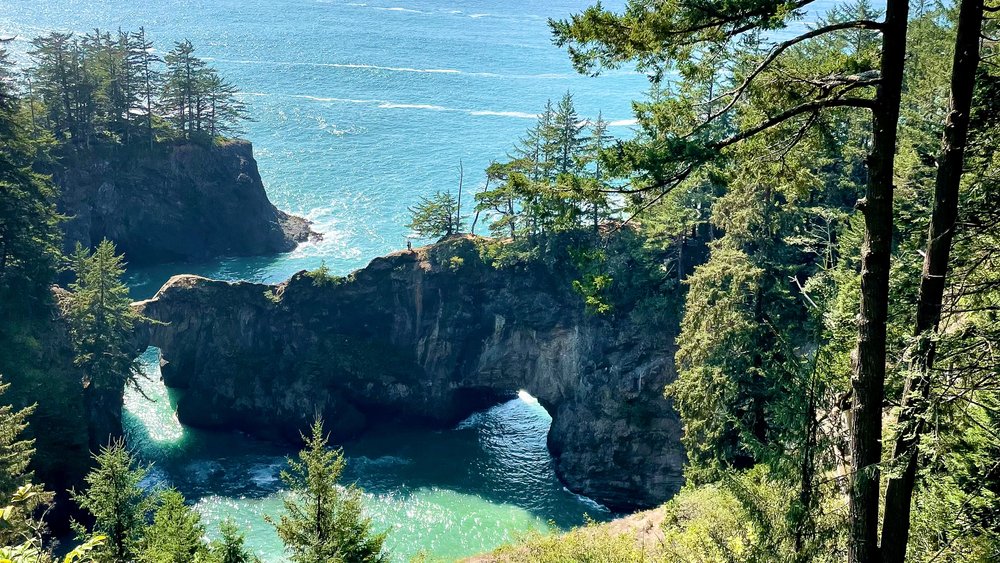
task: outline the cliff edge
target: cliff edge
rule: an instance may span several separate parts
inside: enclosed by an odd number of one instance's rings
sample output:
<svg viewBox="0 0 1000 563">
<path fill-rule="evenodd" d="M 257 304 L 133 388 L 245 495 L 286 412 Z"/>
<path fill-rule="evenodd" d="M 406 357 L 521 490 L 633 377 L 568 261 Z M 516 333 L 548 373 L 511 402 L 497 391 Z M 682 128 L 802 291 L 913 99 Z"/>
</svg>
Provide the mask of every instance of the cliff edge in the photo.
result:
<svg viewBox="0 0 1000 563">
<path fill-rule="evenodd" d="M 167 386 L 186 390 L 176 403 L 179 421 L 194 426 L 243 430 L 259 436 L 293 439 L 321 412 L 337 440 L 345 440 L 385 420 L 447 428 L 474 412 L 512 397 L 522 388 L 537 398 L 554 419 L 547 439 L 557 473 L 570 490 L 590 496 L 616 510 L 653 507 L 672 497 L 681 486 L 684 458 L 679 417 L 663 395 L 664 386 L 675 378 L 673 363 L 675 329 L 659 330 L 624 310 L 612 316 L 591 314 L 560 273 L 538 262 L 498 268 L 482 253 L 482 240 L 458 236 L 432 246 L 378 258 L 344 279 L 303 272 L 280 284 L 229 283 L 192 276 L 175 276 L 152 298 L 135 306 L 158 323 L 145 327 L 148 343 L 161 348 L 163 380 Z"/>
<path fill-rule="evenodd" d="M 206 259 L 219 256 L 264 255 L 290 251 L 298 244 L 318 235 L 310 230 L 308 220 L 279 211 L 268 199 L 254 157 L 251 143 L 243 140 L 231 140 L 211 145 L 196 144 L 158 145 L 150 151 L 134 149 L 127 154 L 111 152 L 107 146 L 63 157 L 51 173 L 60 190 L 59 211 L 66 216 L 64 241 L 68 251 L 78 242 L 86 246 L 94 246 L 104 238 L 112 240 L 132 265 Z"/>
</svg>

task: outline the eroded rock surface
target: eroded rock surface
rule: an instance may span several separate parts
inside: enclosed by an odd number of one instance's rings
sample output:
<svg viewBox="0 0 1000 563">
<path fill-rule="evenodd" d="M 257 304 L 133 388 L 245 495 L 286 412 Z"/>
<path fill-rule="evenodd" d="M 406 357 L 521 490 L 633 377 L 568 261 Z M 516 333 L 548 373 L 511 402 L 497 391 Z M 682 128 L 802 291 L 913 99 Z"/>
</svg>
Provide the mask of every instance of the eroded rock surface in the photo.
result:
<svg viewBox="0 0 1000 563">
<path fill-rule="evenodd" d="M 671 497 L 682 484 L 683 453 L 679 418 L 663 395 L 664 385 L 673 380 L 673 333 L 644 327 L 625 311 L 608 318 L 588 313 L 565 281 L 541 266 L 497 269 L 483 261 L 472 238 L 455 238 L 427 248 L 380 257 L 347 278 L 323 280 L 303 272 L 276 286 L 215 281 L 193 276 L 174 276 L 153 299 L 136 304 L 144 314 L 162 323 L 148 326 L 149 343 L 161 348 L 163 377 L 167 386 L 184 389 L 177 403 L 179 420 L 193 426 L 240 429 L 270 438 L 293 438 L 320 412 L 337 440 L 345 440 L 386 419 L 446 428 L 477 410 L 508 398 L 522 388 L 537 398 L 554 419 L 547 442 L 556 460 L 556 472 L 571 490 L 593 497 L 616 510 L 653 506 Z"/>
<path fill-rule="evenodd" d="M 292 250 L 297 244 L 315 236 L 306 220 L 279 210 L 268 200 L 249 141 L 233 140 L 220 145 L 206 146 L 195 144 L 156 147 L 152 152 L 136 152 L 132 155 L 83 153 L 66 157 L 52 173 L 60 188 L 59 211 L 69 218 L 63 225 L 67 251 L 78 242 L 86 246 L 94 246 L 104 238 L 112 240 L 132 264 L 162 263 L 185 260 L 200 260 L 220 256 L 264 255 Z"/>
</svg>

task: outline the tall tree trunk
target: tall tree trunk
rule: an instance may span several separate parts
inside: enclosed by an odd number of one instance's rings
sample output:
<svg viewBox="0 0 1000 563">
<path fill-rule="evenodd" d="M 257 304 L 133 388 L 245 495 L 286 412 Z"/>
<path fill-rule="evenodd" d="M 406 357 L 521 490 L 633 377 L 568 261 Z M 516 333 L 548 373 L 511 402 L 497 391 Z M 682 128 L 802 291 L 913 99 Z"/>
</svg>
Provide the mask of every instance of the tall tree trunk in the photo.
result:
<svg viewBox="0 0 1000 563">
<path fill-rule="evenodd" d="M 911 365 L 913 375 L 906 380 L 892 459 L 901 467 L 901 473 L 889 479 L 886 494 L 881 548 L 884 563 L 904 563 L 909 533 L 911 504 L 917 467 L 919 441 L 924 428 L 923 420 L 931 383 L 930 372 L 934 362 L 935 348 L 933 336 L 940 322 L 950 254 L 958 216 L 959 193 L 970 121 L 970 114 L 980 55 L 980 40 L 984 7 L 983 0 L 963 0 L 960 7 L 951 80 L 951 91 L 942 142 L 942 153 L 936 178 L 934 199 L 920 284 L 915 328 L 916 346 Z"/>
<path fill-rule="evenodd" d="M 875 563 L 879 561 L 878 539 L 882 414 L 886 366 L 886 333 L 889 293 L 889 276 L 893 226 L 894 161 L 900 105 L 909 7 L 907 0 L 887 0 L 885 21 L 882 27 L 881 81 L 877 89 L 873 117 L 872 150 L 868 158 L 869 180 L 866 197 L 858 203 L 865 220 L 865 232 L 861 259 L 861 292 L 857 346 L 852 375 L 852 425 L 850 439 L 852 471 L 849 492 L 849 560 L 853 563 Z"/>
</svg>

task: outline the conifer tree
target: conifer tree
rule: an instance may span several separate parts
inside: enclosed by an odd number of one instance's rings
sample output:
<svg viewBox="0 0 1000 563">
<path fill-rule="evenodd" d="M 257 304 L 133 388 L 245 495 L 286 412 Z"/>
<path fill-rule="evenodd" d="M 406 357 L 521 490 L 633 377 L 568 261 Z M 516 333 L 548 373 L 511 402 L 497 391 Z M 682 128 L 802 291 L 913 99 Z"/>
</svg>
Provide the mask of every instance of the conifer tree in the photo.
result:
<svg viewBox="0 0 1000 563">
<path fill-rule="evenodd" d="M 153 44 L 148 38 L 144 28 L 140 27 L 138 31 L 129 34 L 128 41 L 128 49 L 129 67 L 133 76 L 137 105 L 130 109 L 143 115 L 146 128 L 146 136 L 151 149 L 155 140 L 153 128 L 154 106 L 154 99 L 159 89 L 160 74 L 155 65 L 163 61 L 154 53 Z"/>
<path fill-rule="evenodd" d="M 205 128 L 211 137 L 221 136 L 240 133 L 239 123 L 249 120 L 245 105 L 238 99 L 236 87 L 223 79 L 214 69 L 206 69 L 202 80 L 201 87 L 204 92 L 203 102 L 205 106 L 203 113 L 206 124 Z"/>
<path fill-rule="evenodd" d="M 6 304 L 0 314 L 5 326 L 26 313 L 25 308 L 15 305 L 24 305 L 30 308 L 39 301 L 48 299 L 48 285 L 54 275 L 61 235 L 58 226 L 60 218 L 55 206 L 56 192 L 51 180 L 33 170 L 33 165 L 38 155 L 38 146 L 31 138 L 18 114 L 19 98 L 14 88 L 13 75 L 8 53 L 0 47 L 0 299 Z M 15 315 L 9 319 L 5 318 L 7 314 Z"/>
<path fill-rule="evenodd" d="M 205 530 L 200 520 L 200 514 L 185 504 L 185 498 L 177 490 L 168 490 L 160 493 L 152 524 L 144 532 L 139 560 L 143 563 L 189 563 L 195 561 L 202 561 L 209 554 L 204 540 Z"/>
<path fill-rule="evenodd" d="M 586 124 L 577 113 L 571 93 L 567 92 L 560 100 L 554 112 L 552 119 L 552 126 L 554 133 L 554 167 L 557 174 L 575 173 L 581 169 L 581 153 L 587 140 L 584 134 Z"/>
<path fill-rule="evenodd" d="M 486 189 L 475 195 L 477 213 L 485 211 L 491 215 L 490 230 L 497 237 L 508 237 L 512 240 L 517 239 L 520 213 L 520 200 L 530 179 L 521 172 L 514 170 L 512 165 L 493 162 L 486 170 L 487 178 Z"/>
<path fill-rule="evenodd" d="M 206 63 L 194 55 L 194 47 L 190 41 L 185 40 L 176 43 L 173 49 L 164 56 L 166 67 L 161 98 L 163 105 L 166 109 L 168 118 L 173 122 L 178 133 L 182 139 L 190 140 L 193 134 L 200 131 L 201 125 L 202 99 L 204 74 Z"/>
<path fill-rule="evenodd" d="M 214 563 L 260 563 L 260 559 L 245 547 L 245 536 L 232 519 L 226 519 L 219 525 L 220 537 L 212 541 L 209 547 L 209 554 L 207 561 Z"/>
<path fill-rule="evenodd" d="M 463 219 L 459 216 L 460 212 L 456 198 L 449 192 L 438 192 L 433 196 L 429 198 L 422 197 L 416 206 L 409 209 L 411 216 L 410 222 L 407 226 L 420 236 L 430 238 L 439 238 L 457 233 L 462 227 Z"/>
<path fill-rule="evenodd" d="M 12 405 L 5 405 L 0 402 L 0 504 L 11 497 L 16 489 L 30 481 L 31 476 L 28 469 L 29 464 L 34 453 L 34 440 L 24 440 L 21 436 L 28 425 L 27 419 L 33 413 L 35 406 L 30 406 L 16 411 Z M 0 400 L 10 386 L 0 375 Z"/>
<path fill-rule="evenodd" d="M 77 364 L 84 369 L 87 378 L 86 385 L 102 389 L 119 389 L 128 384 L 135 385 L 141 374 L 140 365 L 131 348 L 133 327 L 141 317 L 131 307 L 131 299 L 122 278 L 125 272 L 124 256 L 116 254 L 114 243 L 104 239 L 92 253 L 78 244 L 71 261 L 76 280 L 70 284 L 71 296 L 67 312 L 71 325 L 71 332 L 77 352 Z"/>
<path fill-rule="evenodd" d="M 890 258 L 893 229 L 894 169 L 909 10 L 908 0 L 888 0 L 883 22 L 865 19 L 818 26 L 783 41 L 762 46 L 758 55 L 742 62 L 731 87 L 713 100 L 716 111 L 705 113 L 685 99 L 672 100 L 645 120 L 646 134 L 621 146 L 619 165 L 633 176 L 632 194 L 648 194 L 656 201 L 726 149 L 781 126 L 807 130 L 816 123 L 810 118 L 842 107 L 871 110 L 872 127 L 866 196 L 858 203 L 865 220 L 857 346 L 852 395 L 850 516 L 851 562 L 877 563 L 879 555 L 878 537 L 882 407 L 885 397 Z M 633 61 L 657 83 L 676 70 L 694 77 L 700 61 L 714 53 L 727 51 L 753 31 L 762 33 L 749 36 L 766 41 L 768 31 L 785 25 L 811 3 L 767 0 L 727 3 L 708 10 L 704 2 L 685 0 L 654 2 L 632 0 L 622 14 L 614 14 L 599 4 L 568 20 L 551 22 L 557 45 L 568 47 L 571 59 L 580 72 L 592 73 Z M 847 30 L 881 30 L 883 46 L 877 56 L 863 59 L 843 58 L 838 66 L 813 71 L 819 75 L 802 81 L 788 82 L 773 74 L 782 67 L 782 56 L 805 42 Z M 767 92 L 772 105 L 766 112 L 728 129 L 715 128 L 735 116 L 744 97 Z"/>
<path fill-rule="evenodd" d="M 97 548 L 98 560 L 108 563 L 130 563 L 136 560 L 141 552 L 147 517 L 154 507 L 154 499 L 145 493 L 140 484 L 148 475 L 148 468 L 138 465 L 122 440 L 114 440 L 94 455 L 95 467 L 85 478 L 87 486 L 84 492 L 71 491 L 71 498 L 94 519 L 93 532 L 107 538 L 107 542 Z M 85 538 L 87 534 L 85 529 L 78 524 L 74 526 L 80 538 Z"/>
<path fill-rule="evenodd" d="M 289 469 L 281 473 L 281 478 L 290 491 L 284 502 L 285 512 L 279 520 L 267 519 L 275 526 L 293 563 L 375 563 L 389 560 L 384 548 L 385 533 L 373 533 L 371 519 L 363 515 L 361 490 L 352 485 L 341 487 L 340 482 L 345 463 L 342 451 L 328 448 L 328 438 L 324 433 L 322 421 L 318 418 L 312 426 L 309 436 L 302 435 L 305 446 L 296 459 L 288 459 Z"/>
</svg>

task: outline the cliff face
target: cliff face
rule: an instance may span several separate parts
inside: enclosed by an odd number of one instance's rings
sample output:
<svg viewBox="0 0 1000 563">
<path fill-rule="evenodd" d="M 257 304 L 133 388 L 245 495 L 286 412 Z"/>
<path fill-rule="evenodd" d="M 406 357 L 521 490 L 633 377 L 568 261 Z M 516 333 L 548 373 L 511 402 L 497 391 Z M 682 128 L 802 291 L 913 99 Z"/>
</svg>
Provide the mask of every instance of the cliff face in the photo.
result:
<svg viewBox="0 0 1000 563">
<path fill-rule="evenodd" d="M 98 156 L 99 151 L 65 158 L 53 175 L 61 190 L 58 210 L 69 217 L 64 224 L 66 246 L 69 250 L 78 242 L 86 246 L 96 245 L 105 237 L 115 242 L 133 264 L 205 259 L 217 256 L 260 255 L 288 251 L 314 234 L 310 231 L 307 220 L 279 211 L 267 198 L 249 142 L 237 140 L 216 146 L 186 145 L 158 147 L 151 152 Z"/>
<path fill-rule="evenodd" d="M 292 438 L 320 412 L 339 441 L 387 419 L 445 427 L 522 389 L 537 397 L 554 419 L 547 442 L 556 459 L 556 470 L 568 487 L 618 509 L 653 506 L 671 497 L 682 484 L 683 451 L 679 441 L 681 429 L 677 415 L 663 396 L 664 385 L 673 379 L 673 334 L 645 330 L 624 313 L 611 320 L 586 313 L 579 298 L 543 267 L 497 269 L 483 262 L 472 239 L 453 239 L 428 248 L 381 257 L 345 279 L 319 281 L 304 272 L 277 286 L 214 281 L 194 276 L 175 276 L 150 300 L 136 304 L 146 316 L 164 323 L 147 326 L 149 342 L 161 349 L 165 384 L 184 389 L 177 406 L 180 421 L 202 427 L 238 428 L 267 437 Z"/>
<path fill-rule="evenodd" d="M 3 399 L 8 400 L 18 408 L 35 404 L 35 411 L 30 417 L 26 436 L 36 440 L 32 465 L 36 481 L 57 495 L 55 506 L 46 517 L 56 534 L 69 532 L 69 517 L 78 510 L 69 500 L 67 490 L 84 486 L 84 477 L 91 467 L 91 453 L 108 444 L 110 438 L 122 435 L 122 387 L 108 388 L 85 384 L 84 372 L 74 363 L 76 353 L 71 343 L 69 324 L 60 310 L 68 295 L 63 289 L 53 287 L 54 300 L 32 320 L 18 358 L 0 358 L 0 372 L 12 386 Z"/>
</svg>

